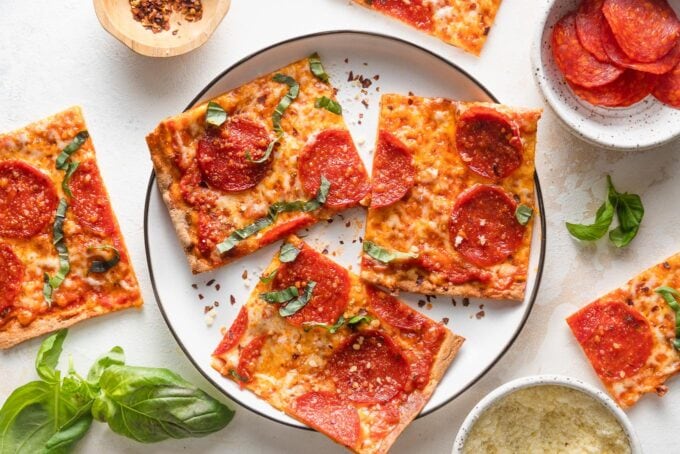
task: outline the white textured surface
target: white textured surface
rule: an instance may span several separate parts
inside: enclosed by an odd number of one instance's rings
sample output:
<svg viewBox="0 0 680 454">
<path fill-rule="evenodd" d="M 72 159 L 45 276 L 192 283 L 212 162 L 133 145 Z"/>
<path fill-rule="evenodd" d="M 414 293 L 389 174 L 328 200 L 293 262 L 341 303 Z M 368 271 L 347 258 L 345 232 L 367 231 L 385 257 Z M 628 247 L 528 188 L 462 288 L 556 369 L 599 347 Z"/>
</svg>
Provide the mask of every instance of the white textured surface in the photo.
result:
<svg viewBox="0 0 680 454">
<path fill-rule="evenodd" d="M 95 357 L 117 343 L 125 348 L 130 364 L 170 367 L 210 391 L 210 387 L 185 359 L 163 322 L 154 301 L 145 264 L 142 223 L 144 194 L 151 166 L 143 137 L 162 117 L 181 110 L 208 81 L 239 58 L 275 42 L 304 33 L 323 30 L 353 28 L 395 34 L 422 45 L 458 63 L 485 84 L 503 103 L 530 106 L 544 105 L 532 80 L 529 50 L 541 2 L 505 1 L 482 56 L 478 59 L 342 0 L 234 0 L 231 10 L 208 44 L 194 52 L 171 60 L 155 60 L 137 56 L 108 35 L 99 26 L 89 1 L 32 2 L 4 0 L 0 23 L 0 130 L 9 130 L 77 103 L 82 105 L 99 154 L 100 164 L 139 276 L 147 304 L 141 312 L 120 313 L 72 328 L 66 347 L 80 369 L 85 371 Z M 548 218 L 548 255 L 542 290 L 526 327 L 508 353 L 487 376 L 463 396 L 437 412 L 412 424 L 395 445 L 394 453 L 416 452 L 449 453 L 458 427 L 470 408 L 487 392 L 512 378 L 537 373 L 556 373 L 574 376 L 600 386 L 568 332 L 563 318 L 592 299 L 627 280 L 630 276 L 680 249 L 680 212 L 676 206 L 680 197 L 680 150 L 677 142 L 652 151 L 623 153 L 599 150 L 576 139 L 563 129 L 551 111 L 546 110 L 540 125 L 537 165 L 543 186 Z M 287 428 L 239 408 L 234 421 L 226 430 L 201 440 L 171 441 L 152 446 L 140 445 L 112 434 L 98 423 L 80 445 L 77 452 L 182 452 L 188 449 L 200 452 L 342 452 L 318 434 Z M 605 191 L 604 175 L 610 172 L 619 190 L 641 193 L 647 211 L 643 227 L 629 249 L 618 251 L 602 241 L 596 245 L 580 245 L 569 238 L 562 222 L 592 217 Z M 680 442 L 672 422 L 680 419 L 680 385 L 671 381 L 669 394 L 662 399 L 648 395 L 629 414 L 647 453 L 671 452 Z M 0 355 L 0 402 L 17 386 L 34 378 L 33 363 L 39 341 L 31 341 Z"/>
</svg>

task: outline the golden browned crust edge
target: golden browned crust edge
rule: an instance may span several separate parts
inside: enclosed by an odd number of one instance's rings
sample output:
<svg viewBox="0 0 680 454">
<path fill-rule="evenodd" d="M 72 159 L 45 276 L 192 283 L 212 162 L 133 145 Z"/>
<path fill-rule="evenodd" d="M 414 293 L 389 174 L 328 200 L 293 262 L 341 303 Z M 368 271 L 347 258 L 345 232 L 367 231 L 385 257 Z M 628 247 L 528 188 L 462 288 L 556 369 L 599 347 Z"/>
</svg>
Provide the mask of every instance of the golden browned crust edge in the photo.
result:
<svg viewBox="0 0 680 454">
<path fill-rule="evenodd" d="M 83 320 L 105 315 L 134 307 L 140 308 L 143 303 L 141 296 L 128 305 L 123 306 L 110 310 L 102 312 L 98 312 L 90 310 L 81 312 L 67 319 L 59 319 L 59 312 L 38 318 L 27 326 L 23 326 L 15 319 L 9 322 L 6 328 L 0 332 L 0 349 L 8 349 L 18 344 L 31 339 L 60 329 L 69 327 Z"/>
</svg>

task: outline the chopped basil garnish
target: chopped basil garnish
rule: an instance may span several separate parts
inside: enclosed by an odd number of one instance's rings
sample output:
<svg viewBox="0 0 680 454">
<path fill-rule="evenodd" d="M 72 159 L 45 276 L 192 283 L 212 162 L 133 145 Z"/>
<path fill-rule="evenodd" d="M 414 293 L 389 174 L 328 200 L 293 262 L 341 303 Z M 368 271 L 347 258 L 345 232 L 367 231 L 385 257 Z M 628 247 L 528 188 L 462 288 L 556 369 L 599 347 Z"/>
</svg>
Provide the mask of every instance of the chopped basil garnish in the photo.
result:
<svg viewBox="0 0 680 454">
<path fill-rule="evenodd" d="M 676 297 L 680 297 L 680 292 L 679 292 L 673 288 L 666 286 L 662 286 L 655 289 L 655 292 L 661 295 L 675 313 L 675 334 L 676 338 L 673 340 L 673 344 L 676 350 L 680 350 L 680 304 L 676 299 Z"/>
<path fill-rule="evenodd" d="M 245 155 L 247 161 L 258 164 L 264 163 L 268 160 L 276 145 L 282 137 L 282 133 L 277 133 L 276 138 L 270 142 L 264 154 L 261 158 L 257 159 L 253 159 L 250 150 L 246 150 Z"/>
<path fill-rule="evenodd" d="M 43 288 L 43 294 L 49 306 L 51 304 L 53 291 L 62 284 L 70 270 L 70 266 L 69 255 L 63 232 L 63 226 L 68 206 L 66 199 L 61 198 L 56 212 L 55 220 L 53 226 L 53 243 L 58 253 L 59 261 L 59 268 L 56 274 L 51 277 L 45 272 L 45 282 Z"/>
<path fill-rule="evenodd" d="M 56 168 L 61 170 L 65 169 L 66 163 L 70 156 L 76 152 L 86 141 L 89 137 L 89 134 L 87 130 L 84 130 L 77 133 L 73 140 L 64 148 L 58 156 L 56 160 Z"/>
<path fill-rule="evenodd" d="M 337 102 L 325 96 L 316 99 L 315 104 L 315 108 L 323 108 L 333 113 L 338 115 L 342 115 L 342 109 L 341 105 Z"/>
<path fill-rule="evenodd" d="M 329 333 L 334 334 L 346 323 L 349 326 L 353 326 L 359 324 L 363 322 L 368 322 L 373 321 L 371 317 L 367 315 L 366 311 L 362 310 L 360 313 L 354 316 L 347 320 L 341 315 L 338 319 L 334 324 L 330 326 L 326 324 L 313 322 L 307 322 L 303 324 L 311 329 L 313 327 L 321 327 L 327 329 Z"/>
<path fill-rule="evenodd" d="M 319 55 L 315 53 L 308 58 L 310 70 L 315 77 L 320 80 L 327 83 L 329 81 L 329 77 L 324 68 L 321 62 Z"/>
<path fill-rule="evenodd" d="M 72 176 L 79 166 L 79 162 L 75 161 L 71 161 L 67 163 L 66 168 L 65 175 L 62 181 L 62 189 L 66 195 L 72 198 L 73 196 L 70 189 L 69 184 L 70 180 Z"/>
<path fill-rule="evenodd" d="M 386 264 L 396 260 L 404 260 L 417 258 L 419 254 L 401 252 L 399 251 L 389 250 L 379 246 L 372 242 L 364 240 L 363 245 L 363 251 L 376 260 Z"/>
<path fill-rule="evenodd" d="M 272 204 L 269 208 L 267 216 L 256 220 L 255 222 L 233 232 L 223 241 L 217 245 L 217 249 L 220 254 L 227 252 L 232 249 L 241 241 L 257 233 L 275 222 L 279 214 L 286 212 L 300 211 L 307 212 L 313 211 L 321 207 L 326 200 L 330 189 L 330 182 L 322 175 L 320 187 L 314 199 L 306 201 L 278 202 Z"/>
<path fill-rule="evenodd" d="M 88 248 L 88 252 L 93 250 L 112 251 L 112 256 L 110 259 L 100 260 L 96 260 L 92 261 L 88 271 L 92 273 L 104 273 L 106 272 L 118 264 L 120 260 L 120 256 L 119 252 L 115 247 L 108 245 L 102 245 L 100 246 Z"/>
<path fill-rule="evenodd" d="M 205 120 L 206 124 L 218 127 L 222 125 L 226 121 L 228 116 L 225 110 L 216 102 L 210 101 L 207 107 Z"/>
<path fill-rule="evenodd" d="M 282 317 L 287 317 L 293 315 L 303 308 L 311 299 L 313 291 L 317 283 L 313 281 L 309 281 L 302 295 L 293 300 L 289 302 L 284 306 L 280 307 L 279 312 Z"/>
<path fill-rule="evenodd" d="M 286 95 L 281 100 L 275 109 L 274 113 L 272 115 L 272 119 L 274 130 L 278 133 L 282 133 L 283 131 L 280 124 L 283 115 L 292 102 L 296 99 L 299 93 L 299 85 L 292 77 L 278 73 L 272 78 L 276 82 L 288 85 L 289 89 Z"/>
<path fill-rule="evenodd" d="M 300 252 L 300 250 L 296 248 L 292 243 L 284 242 L 280 249 L 279 256 L 279 260 L 284 263 L 289 262 L 293 262 L 297 257 Z"/>
<path fill-rule="evenodd" d="M 259 278 L 260 282 L 265 283 L 270 283 L 275 277 L 278 272 L 278 269 L 276 269 L 273 271 L 268 275 L 264 275 Z"/>
<path fill-rule="evenodd" d="M 516 207 L 515 216 L 519 224 L 523 225 L 527 225 L 533 214 L 533 209 L 527 205 L 521 204 Z"/>
<path fill-rule="evenodd" d="M 229 372 L 230 375 L 240 382 L 245 383 L 249 382 L 249 380 L 241 375 L 235 370 L 234 369 L 230 369 Z"/>
<path fill-rule="evenodd" d="M 372 321 L 372 318 L 365 313 L 361 313 L 349 319 L 348 324 L 349 325 L 355 325 L 363 322 L 367 322 L 367 323 Z"/>
<path fill-rule="evenodd" d="M 609 240 L 617 247 L 626 247 L 637 234 L 644 215 L 644 208 L 640 198 L 637 194 L 620 193 L 616 191 L 610 176 L 607 176 L 608 186 L 608 194 L 606 199 L 597 211 L 595 222 L 589 225 L 566 223 L 566 227 L 572 236 L 583 241 L 592 241 L 601 238 L 609 229 L 615 213 L 619 221 L 619 226 L 609 232 Z"/>
<path fill-rule="evenodd" d="M 268 303 L 282 303 L 287 302 L 299 296 L 298 290 L 295 286 L 291 286 L 287 288 L 279 291 L 275 291 L 267 292 L 260 294 L 261 298 Z"/>
</svg>

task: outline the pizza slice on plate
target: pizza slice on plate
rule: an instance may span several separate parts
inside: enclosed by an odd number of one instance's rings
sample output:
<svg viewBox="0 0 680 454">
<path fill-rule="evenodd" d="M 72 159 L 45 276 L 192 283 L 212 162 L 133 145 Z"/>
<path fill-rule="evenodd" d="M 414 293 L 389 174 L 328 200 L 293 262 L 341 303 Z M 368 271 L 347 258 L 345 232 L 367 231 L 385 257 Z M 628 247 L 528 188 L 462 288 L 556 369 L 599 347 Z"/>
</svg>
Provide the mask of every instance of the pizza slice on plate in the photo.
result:
<svg viewBox="0 0 680 454">
<path fill-rule="evenodd" d="M 661 396 L 667 392 L 665 381 L 680 370 L 680 326 L 678 322 L 680 315 L 680 254 L 676 254 L 665 261 L 641 273 L 622 286 L 586 306 L 568 318 L 567 323 L 598 376 L 614 399 L 623 407 L 633 406 L 644 393 L 654 392 Z"/>
<path fill-rule="evenodd" d="M 363 249 L 361 277 L 369 281 L 389 288 L 414 292 L 518 300 L 524 299 L 530 252 L 534 203 L 534 158 L 537 124 L 542 111 L 535 109 L 518 109 L 496 104 L 458 102 L 440 98 L 426 98 L 390 94 L 382 96 L 376 148 L 373 166 L 373 185 Z"/>
<path fill-rule="evenodd" d="M 395 298 L 360 279 L 295 237 L 289 237 L 213 354 L 213 368 L 289 415 L 325 434 L 338 443 L 359 453 L 384 453 L 427 402 L 464 340 L 442 325 L 420 314 Z"/>
<path fill-rule="evenodd" d="M 335 91 L 317 56 L 313 55 L 228 92 L 181 114 L 164 120 L 147 138 L 159 186 L 177 232 L 194 273 L 210 270 L 232 261 L 303 228 L 331 217 L 339 211 L 358 205 L 367 199 L 370 188 L 368 177 L 342 116 L 342 109 L 335 99 Z"/>
<path fill-rule="evenodd" d="M 502 0 L 353 0 L 359 4 L 395 18 L 405 23 L 475 55 L 479 55 L 485 42 Z"/>
<path fill-rule="evenodd" d="M 0 135 L 0 348 L 7 348 L 38 335 L 71 325 L 81 320 L 142 304 L 138 283 L 96 162 L 95 152 L 79 108 L 75 107 L 10 133 Z"/>
</svg>

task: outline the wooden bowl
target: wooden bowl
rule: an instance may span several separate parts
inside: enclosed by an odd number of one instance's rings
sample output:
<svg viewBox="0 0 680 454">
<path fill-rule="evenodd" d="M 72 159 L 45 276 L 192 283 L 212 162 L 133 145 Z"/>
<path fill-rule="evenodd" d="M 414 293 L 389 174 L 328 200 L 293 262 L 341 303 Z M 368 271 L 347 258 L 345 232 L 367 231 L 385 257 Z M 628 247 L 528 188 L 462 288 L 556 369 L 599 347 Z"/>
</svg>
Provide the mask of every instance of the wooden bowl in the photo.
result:
<svg viewBox="0 0 680 454">
<path fill-rule="evenodd" d="M 231 0 L 203 0 L 203 14 L 200 20 L 193 22 L 186 21 L 179 13 L 173 13 L 170 19 L 170 29 L 156 33 L 144 28 L 142 24 L 134 19 L 128 0 L 93 0 L 94 6 L 97 17 L 104 29 L 135 52 L 145 56 L 158 57 L 171 57 L 186 53 L 204 44 L 212 34 L 229 10 Z M 178 32 L 173 34 L 174 29 Z"/>
</svg>

